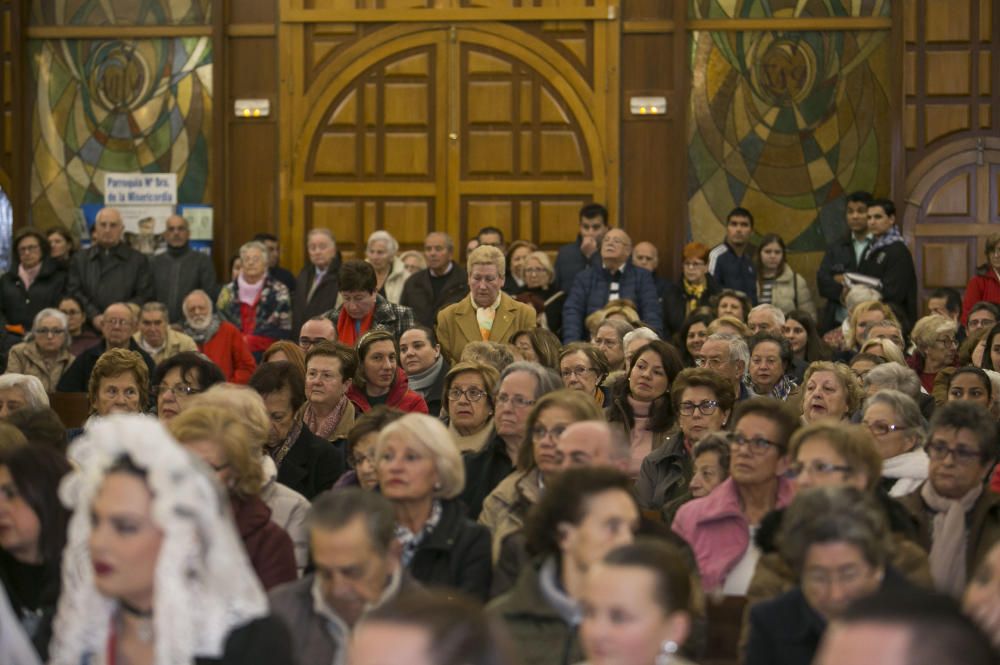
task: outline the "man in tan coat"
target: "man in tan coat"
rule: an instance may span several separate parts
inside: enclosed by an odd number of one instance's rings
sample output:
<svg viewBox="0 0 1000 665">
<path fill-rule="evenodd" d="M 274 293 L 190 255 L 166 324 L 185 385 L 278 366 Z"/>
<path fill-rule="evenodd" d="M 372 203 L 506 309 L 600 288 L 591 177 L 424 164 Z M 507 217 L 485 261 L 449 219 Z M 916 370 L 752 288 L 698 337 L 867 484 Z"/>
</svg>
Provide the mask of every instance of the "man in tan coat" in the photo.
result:
<svg viewBox="0 0 1000 665">
<path fill-rule="evenodd" d="M 536 326 L 536 313 L 530 305 L 517 302 L 501 291 L 505 277 L 505 257 L 499 249 L 489 246 L 481 246 L 471 252 L 468 258 L 467 265 L 470 296 L 441 310 L 437 317 L 436 331 L 438 340 L 447 358 L 453 363 L 458 361 L 466 344 L 475 341 L 489 341 L 505 343 L 518 331 Z"/>
<path fill-rule="evenodd" d="M 133 338 L 137 344 L 151 356 L 157 365 L 169 358 L 181 352 L 198 350 L 197 345 L 191 337 L 184 333 L 173 329 L 169 326 L 168 311 L 164 304 L 156 302 L 148 302 L 141 309 L 139 331 L 134 334 Z"/>
</svg>

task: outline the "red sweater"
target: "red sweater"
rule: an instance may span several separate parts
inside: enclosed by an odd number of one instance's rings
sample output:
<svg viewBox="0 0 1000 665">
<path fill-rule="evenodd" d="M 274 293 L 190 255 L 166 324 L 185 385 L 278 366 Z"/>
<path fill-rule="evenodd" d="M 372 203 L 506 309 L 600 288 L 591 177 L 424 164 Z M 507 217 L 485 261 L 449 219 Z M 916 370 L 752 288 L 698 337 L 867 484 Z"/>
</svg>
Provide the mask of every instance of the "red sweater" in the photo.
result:
<svg viewBox="0 0 1000 665">
<path fill-rule="evenodd" d="M 240 536 L 245 546 L 251 563 L 265 589 L 268 590 L 282 583 L 297 580 L 297 568 L 292 540 L 284 530 L 271 520 L 271 510 L 258 495 L 243 499 L 231 498 L 234 520 Z"/>
<path fill-rule="evenodd" d="M 246 384 L 256 368 L 256 363 L 246 344 L 240 331 L 235 326 L 223 320 L 216 335 L 203 344 L 198 345 L 199 350 L 220 367 L 228 383 Z"/>
<path fill-rule="evenodd" d="M 408 389 L 408 379 L 402 368 L 397 367 L 395 380 L 390 388 L 386 402 L 387 406 L 396 408 L 408 413 L 419 413 L 428 414 L 428 408 L 424 398 L 417 393 Z M 364 390 L 358 388 L 352 383 L 348 390 L 347 396 L 357 407 L 363 413 L 368 412 L 372 407 Z"/>
<path fill-rule="evenodd" d="M 979 269 L 976 275 L 971 278 L 967 285 L 963 301 L 962 323 L 967 325 L 967 319 L 972 306 L 981 301 L 985 301 L 1000 305 L 1000 280 L 992 268 L 986 265 L 985 269 Z"/>
</svg>

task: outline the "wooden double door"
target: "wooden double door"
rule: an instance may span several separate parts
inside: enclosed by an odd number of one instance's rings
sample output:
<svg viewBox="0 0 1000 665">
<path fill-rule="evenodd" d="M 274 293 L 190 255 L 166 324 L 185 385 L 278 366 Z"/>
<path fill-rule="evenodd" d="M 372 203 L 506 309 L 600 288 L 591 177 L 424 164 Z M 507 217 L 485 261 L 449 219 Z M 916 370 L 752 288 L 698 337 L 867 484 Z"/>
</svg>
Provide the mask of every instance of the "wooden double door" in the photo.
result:
<svg viewBox="0 0 1000 665">
<path fill-rule="evenodd" d="M 280 37 L 282 84 L 281 107 L 282 237 L 295 265 L 304 260 L 303 239 L 309 228 L 331 228 L 347 256 L 363 252 L 366 236 L 376 229 L 386 229 L 405 247 L 419 247 L 428 231 L 446 230 L 460 247 L 483 226 L 497 226 L 510 237 L 529 239 L 548 250 L 575 237 L 579 207 L 595 200 L 617 209 L 617 130 L 616 21 L 592 17 L 574 20 L 570 10 L 565 21 L 510 22 L 460 21 L 449 23 L 402 21 L 394 23 L 309 21 L 308 10 L 283 15 Z"/>
</svg>

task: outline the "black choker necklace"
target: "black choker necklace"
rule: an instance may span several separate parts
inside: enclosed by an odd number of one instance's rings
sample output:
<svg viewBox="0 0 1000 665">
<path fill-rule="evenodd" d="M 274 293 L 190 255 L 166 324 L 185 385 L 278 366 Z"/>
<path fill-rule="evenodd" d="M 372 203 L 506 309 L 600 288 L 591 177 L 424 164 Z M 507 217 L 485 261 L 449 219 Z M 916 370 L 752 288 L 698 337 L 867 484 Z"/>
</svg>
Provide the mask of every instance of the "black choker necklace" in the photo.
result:
<svg viewBox="0 0 1000 665">
<path fill-rule="evenodd" d="M 122 600 L 121 599 L 120 604 L 121 609 L 127 614 L 138 618 L 147 619 L 151 618 L 153 615 L 153 609 L 146 610 L 142 610 Z"/>
</svg>

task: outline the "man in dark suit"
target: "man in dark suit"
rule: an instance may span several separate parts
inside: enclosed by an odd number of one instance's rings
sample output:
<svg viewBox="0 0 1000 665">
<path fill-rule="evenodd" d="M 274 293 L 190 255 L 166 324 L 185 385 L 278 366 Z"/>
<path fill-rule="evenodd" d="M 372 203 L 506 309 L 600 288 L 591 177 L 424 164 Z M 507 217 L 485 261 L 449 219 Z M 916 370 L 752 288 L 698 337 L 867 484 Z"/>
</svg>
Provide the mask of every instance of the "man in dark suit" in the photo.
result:
<svg viewBox="0 0 1000 665">
<path fill-rule="evenodd" d="M 338 274 L 337 247 L 333 233 L 327 228 L 311 229 L 307 237 L 307 249 L 309 261 L 298 275 L 293 293 L 293 317 L 292 328 L 293 338 L 297 336 L 303 324 L 310 319 L 335 308 L 338 295 Z"/>
<path fill-rule="evenodd" d="M 123 303 L 111 303 L 100 317 L 103 340 L 81 353 L 67 369 L 61 378 L 56 388 L 57 392 L 87 392 L 91 374 L 97 361 L 104 352 L 112 348 L 124 348 L 138 353 L 146 363 L 150 376 L 154 374 L 155 364 L 150 355 L 143 350 L 132 337 L 137 326 L 130 307 Z"/>
<path fill-rule="evenodd" d="M 469 293 L 468 278 L 465 268 L 453 262 L 454 244 L 452 239 L 447 233 L 436 231 L 427 235 L 424 244 L 424 254 L 428 267 L 412 275 L 404 284 L 400 304 L 411 308 L 417 321 L 426 327 L 434 328 L 437 312 L 447 306 L 458 302 Z"/>
<path fill-rule="evenodd" d="M 149 263 L 146 256 L 122 242 L 124 227 L 121 215 L 116 209 L 108 207 L 98 212 L 92 232 L 93 245 L 88 249 L 76 253 L 70 261 L 67 291 L 82 305 L 85 314 L 97 330 L 102 329 L 101 320 L 104 310 L 114 303 L 131 302 L 140 306 L 153 298 L 153 285 Z"/>
</svg>

